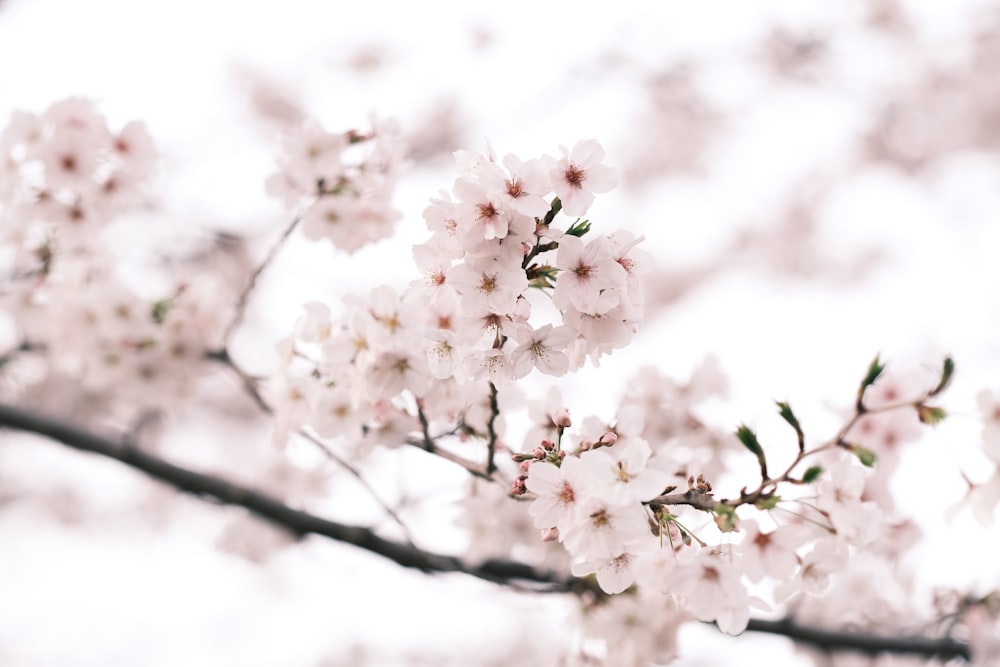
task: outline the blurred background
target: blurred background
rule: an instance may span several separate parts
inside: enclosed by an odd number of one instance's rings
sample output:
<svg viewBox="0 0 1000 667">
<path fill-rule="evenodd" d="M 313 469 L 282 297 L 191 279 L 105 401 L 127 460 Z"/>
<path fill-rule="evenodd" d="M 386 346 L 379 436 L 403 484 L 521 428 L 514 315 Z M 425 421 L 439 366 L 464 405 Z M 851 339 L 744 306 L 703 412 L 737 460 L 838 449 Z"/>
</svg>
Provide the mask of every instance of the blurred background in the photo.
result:
<svg viewBox="0 0 1000 667">
<path fill-rule="evenodd" d="M 1000 389 L 1000 224 L 1000 2 L 892 0 L 616 3 L 593 10 L 515 1 L 488 8 L 463 3 L 175 2 L 0 0 L 0 118 L 77 94 L 94 99 L 115 128 L 134 118 L 146 121 L 162 155 L 156 187 L 135 231 L 134 243 L 192 246 L 219 233 L 246 236 L 248 256 L 260 258 L 287 223 L 289 215 L 262 187 L 280 150 L 281 133 L 311 116 L 331 131 L 367 126 L 369 114 L 397 119 L 409 143 L 408 165 L 394 201 L 403 214 L 397 237 L 349 256 L 295 238 L 267 275 L 235 347 L 250 369 L 264 373 L 275 363 L 274 342 L 289 333 L 306 300 L 329 301 L 385 282 L 402 289 L 412 278 L 409 246 L 427 237 L 421 214 L 429 199 L 454 182 L 453 150 L 486 148 L 528 159 L 586 138 L 599 139 L 622 176 L 619 189 L 598 199 L 588 216 L 602 233 L 625 226 L 643 235 L 657 262 L 648 284 L 647 322 L 634 343 L 563 387 L 573 411 L 607 415 L 633 370 L 648 363 L 682 380 L 711 353 L 729 379 L 729 396 L 710 416 L 723 426 L 746 421 L 766 435 L 784 437 L 772 400 L 789 400 L 818 436 L 834 432 L 868 363 L 877 352 L 903 372 L 925 373 L 952 353 L 959 370 L 945 404 L 952 417 L 909 451 L 899 497 L 919 498 L 929 542 L 913 559 L 919 583 L 996 588 L 1000 575 L 980 560 L 997 538 L 950 509 L 964 494 L 963 473 L 978 482 L 986 476 L 975 397 L 980 388 Z M 572 608 L 555 598 L 533 599 L 476 582 L 408 573 L 347 547 L 311 540 L 287 548 L 287 539 L 258 522 L 175 495 L 120 467 L 32 439 L 0 439 L 0 665 L 320 665 L 501 664 L 527 655 L 533 664 L 556 664 L 551 628 L 571 618 Z M 260 424 L 231 413 L 222 431 L 192 408 L 169 431 L 170 452 L 254 483 L 287 475 L 297 484 L 319 483 L 282 466 Z M 452 527 L 456 471 L 429 482 L 405 477 L 412 459 L 375 458 L 365 476 L 402 505 L 431 548 L 461 548 L 464 537 Z M 784 640 L 758 637 L 724 640 L 708 628 L 684 630 L 681 665 L 710 665 L 732 645 L 771 656 Z M 378 509 L 329 501 L 312 507 L 361 522 L 380 520 Z M 497 646 L 497 656 L 481 658 L 482 645 Z"/>
</svg>

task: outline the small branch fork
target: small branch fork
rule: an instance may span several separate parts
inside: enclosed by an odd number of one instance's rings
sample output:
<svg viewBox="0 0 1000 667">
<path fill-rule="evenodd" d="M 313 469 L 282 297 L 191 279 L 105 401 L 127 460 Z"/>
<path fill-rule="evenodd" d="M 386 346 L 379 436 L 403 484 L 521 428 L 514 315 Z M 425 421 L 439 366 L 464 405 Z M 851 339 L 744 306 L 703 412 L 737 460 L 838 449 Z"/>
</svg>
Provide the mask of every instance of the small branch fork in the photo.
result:
<svg viewBox="0 0 1000 667">
<path fill-rule="evenodd" d="M 336 522 L 293 508 L 266 494 L 224 479 L 178 466 L 140 449 L 125 439 L 115 440 L 89 432 L 71 424 L 17 407 L 0 403 L 0 426 L 43 436 L 78 450 L 97 454 L 117 460 L 181 491 L 207 500 L 243 508 L 299 536 L 315 534 L 364 549 L 406 567 L 429 573 L 462 573 L 498 584 L 544 592 L 603 595 L 591 579 L 576 579 L 556 572 L 538 569 L 522 562 L 498 559 L 473 565 L 457 557 L 423 550 L 412 545 L 382 538 L 369 528 Z M 789 619 L 774 621 L 751 619 L 747 630 L 783 636 L 828 651 L 854 651 L 869 654 L 890 653 L 971 660 L 969 645 L 949 638 L 896 637 L 833 631 L 800 625 Z M 663 504 L 694 504 L 703 502 L 688 494 L 672 494 L 656 499 Z"/>
<path fill-rule="evenodd" d="M 409 530 L 398 514 L 380 495 L 364 477 L 357 468 L 338 455 L 316 436 L 304 428 L 299 428 L 297 434 L 304 438 L 314 445 L 330 460 L 337 464 L 358 481 L 358 482 L 400 529 L 404 537 L 409 544 L 413 545 L 413 539 Z M 224 365 L 236 374 L 247 394 L 265 415 L 273 415 L 273 409 L 264 398 L 260 392 L 254 379 L 247 374 L 234 362 L 226 349 L 208 353 L 207 357 Z"/>
</svg>

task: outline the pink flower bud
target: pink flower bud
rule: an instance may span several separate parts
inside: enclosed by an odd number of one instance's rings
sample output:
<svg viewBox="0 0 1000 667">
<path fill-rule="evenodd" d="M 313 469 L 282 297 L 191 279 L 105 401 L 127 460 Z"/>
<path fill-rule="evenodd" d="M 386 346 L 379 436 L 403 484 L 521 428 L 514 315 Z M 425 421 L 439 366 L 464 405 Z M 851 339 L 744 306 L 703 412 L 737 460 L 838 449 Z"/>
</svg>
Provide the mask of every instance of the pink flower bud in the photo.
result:
<svg viewBox="0 0 1000 667">
<path fill-rule="evenodd" d="M 542 529 L 541 534 L 541 542 L 548 542 L 557 541 L 559 538 L 559 533 L 558 528 L 554 527 Z"/>
<path fill-rule="evenodd" d="M 546 456 L 546 452 L 543 448 L 539 447 L 534 450 L 533 455 L 536 460 L 543 460 Z"/>
<path fill-rule="evenodd" d="M 550 451 L 555 449 L 555 443 L 552 441 L 547 439 L 543 439 L 540 444 L 545 449 Z"/>
<path fill-rule="evenodd" d="M 558 427 L 566 428 L 572 425 L 568 409 L 564 408 L 559 408 L 553 413 L 552 418 L 553 424 Z"/>
<path fill-rule="evenodd" d="M 599 441 L 601 444 L 609 446 L 615 444 L 618 438 L 617 434 L 613 432 L 609 431 L 604 433 L 601 437 Z"/>
<path fill-rule="evenodd" d="M 530 460 L 523 460 L 519 465 L 520 470 L 523 472 L 527 473 L 530 468 L 531 462 Z"/>
<path fill-rule="evenodd" d="M 513 481 L 512 488 L 512 494 L 517 495 L 523 495 L 526 491 L 525 476 L 519 476 Z"/>
</svg>

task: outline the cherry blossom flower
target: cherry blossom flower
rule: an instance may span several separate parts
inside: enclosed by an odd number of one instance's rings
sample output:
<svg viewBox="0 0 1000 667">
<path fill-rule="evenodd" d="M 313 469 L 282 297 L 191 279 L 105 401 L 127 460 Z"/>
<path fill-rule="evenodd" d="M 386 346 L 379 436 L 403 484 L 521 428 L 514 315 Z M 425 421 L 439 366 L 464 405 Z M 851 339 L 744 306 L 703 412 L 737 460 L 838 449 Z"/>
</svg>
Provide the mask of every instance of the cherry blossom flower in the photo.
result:
<svg viewBox="0 0 1000 667">
<path fill-rule="evenodd" d="M 508 215 L 498 194 L 490 192 L 479 184 L 463 179 L 456 180 L 454 191 L 459 199 L 457 210 L 460 229 L 459 233 L 463 235 L 463 242 L 472 244 L 480 240 L 504 239 L 508 231 Z"/>
<path fill-rule="evenodd" d="M 781 603 L 800 592 L 815 596 L 820 595 L 829 588 L 831 575 L 843 569 L 848 560 L 849 555 L 847 545 L 842 540 L 832 537 L 819 540 L 807 554 L 800 558 L 800 567 L 794 578 L 784 581 L 775 589 L 774 600 Z"/>
<path fill-rule="evenodd" d="M 816 507 L 825 512 L 838 535 L 854 544 L 866 545 L 877 536 L 878 522 L 882 514 L 875 503 L 861 501 L 866 479 L 865 469 L 853 461 L 851 457 L 845 456 L 829 470 L 829 478 L 820 483 L 815 501 Z"/>
<path fill-rule="evenodd" d="M 785 580 L 793 576 L 798 567 L 797 549 L 804 545 L 809 538 L 807 534 L 794 525 L 785 525 L 766 533 L 761 531 L 756 521 L 752 519 L 744 519 L 740 524 L 744 537 L 739 549 L 741 566 L 748 579 L 753 582 L 758 582 L 766 575 L 778 580 Z"/>
<path fill-rule="evenodd" d="M 674 593 L 683 596 L 683 608 L 701 621 L 714 621 L 722 632 L 733 635 L 739 634 L 745 630 L 749 621 L 749 611 L 752 601 L 744 585 L 740 582 L 738 569 L 726 558 L 711 550 L 703 550 L 689 563 L 680 565 L 667 575 L 665 586 Z"/>
<path fill-rule="evenodd" d="M 437 300 L 440 294 L 449 290 L 442 289 L 447 285 L 447 273 L 452 265 L 452 259 L 442 247 L 428 243 L 413 246 L 413 252 L 414 262 L 422 275 L 422 279 L 411 282 L 410 287 L 421 301 L 430 302 Z"/>
<path fill-rule="evenodd" d="M 456 376 L 456 371 L 461 370 L 463 359 L 461 348 L 455 339 L 454 333 L 448 330 L 438 329 L 428 334 L 429 344 L 427 351 L 427 362 L 430 373 L 436 380 L 442 380 Z M 462 381 L 466 378 L 462 376 L 457 378 Z"/>
<path fill-rule="evenodd" d="M 553 190 L 562 202 L 564 213 L 571 216 L 583 216 L 592 204 L 594 193 L 608 192 L 617 185 L 617 175 L 613 169 L 603 164 L 605 151 L 596 140 L 579 141 L 570 152 L 561 146 L 563 156 L 550 170 Z"/>
<path fill-rule="evenodd" d="M 394 225 L 401 215 L 384 202 L 373 198 L 363 198 L 344 196 L 325 196 L 320 198 L 307 209 L 301 224 L 304 235 L 311 240 L 329 239 L 338 248 L 350 254 L 370 243 L 386 238 L 392 234 Z"/>
<path fill-rule="evenodd" d="M 523 161 L 511 153 L 504 158 L 503 163 L 510 175 L 494 163 L 484 163 L 479 173 L 480 179 L 488 189 L 499 192 L 504 206 L 518 213 L 535 218 L 543 217 L 548 211 L 551 205 L 542 197 L 551 190 L 542 162 L 537 159 Z"/>
<path fill-rule="evenodd" d="M 624 552 L 611 558 L 588 560 L 573 564 L 571 570 L 574 575 L 580 577 L 595 573 L 599 585 L 603 591 L 609 594 L 617 594 L 623 592 L 634 583 L 636 575 L 635 570 L 637 555 L 628 552 Z"/>
<path fill-rule="evenodd" d="M 592 494 L 583 498 L 573 519 L 567 527 L 559 526 L 561 538 L 567 549 L 572 555 L 590 558 L 612 558 L 626 551 L 628 547 L 649 536 L 649 527 L 645 514 L 640 505 L 618 503 Z M 602 466 L 604 454 L 599 452 L 586 452 L 580 457 L 589 469 L 587 475 L 591 480 L 597 475 L 594 466 Z"/>
<path fill-rule="evenodd" d="M 553 295 L 553 303 L 563 311 L 572 307 L 585 314 L 602 315 L 620 304 L 620 292 L 626 289 L 627 272 L 612 256 L 612 248 L 605 237 L 598 237 L 585 244 L 582 239 L 567 235 L 561 239 L 555 265 L 561 270 Z"/>
<path fill-rule="evenodd" d="M 489 311 L 504 314 L 514 311 L 518 296 L 529 287 L 528 279 L 520 268 L 520 257 L 516 250 L 510 251 L 508 246 L 503 246 L 491 255 L 467 258 L 465 263 L 458 264 L 451 268 L 446 275 L 446 279 L 461 295 L 463 309 L 469 314 Z"/>
<path fill-rule="evenodd" d="M 591 481 L 590 472 L 577 457 L 567 457 L 560 466 L 545 462 L 539 462 L 531 465 L 526 483 L 528 490 L 537 495 L 529 510 L 537 528 L 545 528 L 567 526 L 572 523 L 580 500 L 584 498 Z"/>
<path fill-rule="evenodd" d="M 345 171 L 343 154 L 349 144 L 348 138 L 344 134 L 327 132 L 316 120 L 308 120 L 295 131 L 285 135 L 283 143 L 285 154 L 280 162 L 281 172 L 271 179 L 281 178 L 288 189 L 288 195 L 295 197 L 317 193 L 321 189 L 334 186 Z M 280 187 L 279 181 L 273 179 L 269 188 Z"/>
<path fill-rule="evenodd" d="M 564 375 L 569 369 L 569 359 L 565 351 L 569 342 L 573 337 L 573 332 L 566 326 L 557 327 L 547 324 L 533 331 L 519 340 L 520 344 L 511 354 L 512 371 L 515 378 L 526 377 L 534 367 L 546 375 L 559 376 Z"/>
<path fill-rule="evenodd" d="M 458 232 L 458 213 L 449 193 L 441 191 L 439 198 L 431 198 L 431 203 L 422 213 L 427 227 L 433 234 L 426 244 L 437 248 L 451 258 L 460 258 L 463 253 L 461 242 Z"/>
</svg>

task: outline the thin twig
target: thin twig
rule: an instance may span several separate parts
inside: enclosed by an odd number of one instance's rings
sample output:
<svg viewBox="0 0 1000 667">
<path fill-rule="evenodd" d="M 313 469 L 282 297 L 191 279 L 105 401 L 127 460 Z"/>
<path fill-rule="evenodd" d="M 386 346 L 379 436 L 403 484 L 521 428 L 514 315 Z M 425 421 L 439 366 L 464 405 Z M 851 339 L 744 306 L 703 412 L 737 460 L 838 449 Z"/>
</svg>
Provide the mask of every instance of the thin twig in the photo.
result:
<svg viewBox="0 0 1000 667">
<path fill-rule="evenodd" d="M 709 493 L 701 493 L 693 490 L 689 490 L 683 493 L 678 493 L 664 494 L 643 503 L 654 508 L 658 506 L 669 505 L 687 505 L 703 511 L 712 512 L 724 502 L 717 500 Z"/>
<path fill-rule="evenodd" d="M 353 476 L 390 518 L 397 524 L 407 542 L 413 544 L 412 534 L 397 513 L 381 496 L 375 489 L 363 476 L 359 470 L 337 454 L 316 436 L 303 428 L 298 428 L 297 433 L 313 444 L 329 459 L 337 464 Z M 235 374 L 246 392 L 265 415 L 273 415 L 273 409 L 260 392 L 256 381 L 238 366 L 229 355 L 227 350 L 222 350 L 209 352 L 206 356 L 211 359 L 222 363 Z"/>
<path fill-rule="evenodd" d="M 399 515 L 365 478 L 358 469 L 336 453 L 316 436 L 303 428 L 299 428 L 297 433 L 312 443 L 323 452 L 325 456 L 344 469 L 355 478 L 358 482 L 402 531 L 403 537 L 407 544 L 416 549 L 416 547 L 412 534 Z"/>
<path fill-rule="evenodd" d="M 490 481 L 497 481 L 495 477 L 486 473 L 484 469 L 475 463 L 453 453 L 437 445 L 434 438 L 428 439 L 423 439 L 409 438 L 404 443 L 432 454 L 460 466 L 472 475 L 479 478 Z"/>
<path fill-rule="evenodd" d="M 223 335 L 223 346 L 227 348 L 233 335 L 245 316 L 246 307 L 261 275 L 273 261 L 291 233 L 301 220 L 301 216 L 298 216 L 287 226 L 278 240 L 272 245 L 263 261 L 257 267 L 251 275 L 244 289 L 238 298 L 235 311 Z"/>
<path fill-rule="evenodd" d="M 417 413 L 418 419 L 421 425 L 421 439 L 410 438 L 404 441 L 408 444 L 445 459 L 462 467 L 472 475 L 489 481 L 497 481 L 493 475 L 485 471 L 476 464 L 470 461 L 441 448 L 437 444 L 438 439 L 447 435 L 454 435 L 455 431 L 432 437 L 429 431 L 429 422 L 418 400 Z"/>
</svg>

